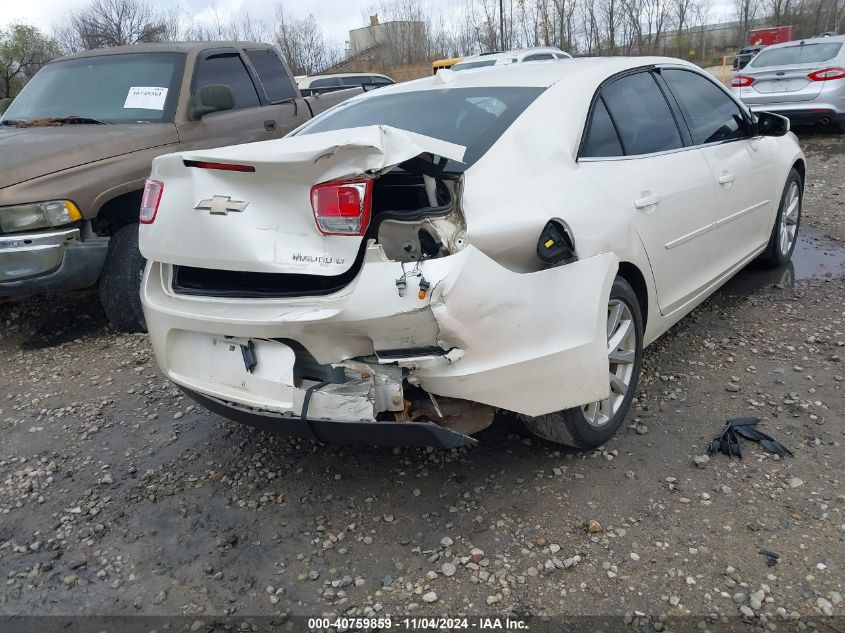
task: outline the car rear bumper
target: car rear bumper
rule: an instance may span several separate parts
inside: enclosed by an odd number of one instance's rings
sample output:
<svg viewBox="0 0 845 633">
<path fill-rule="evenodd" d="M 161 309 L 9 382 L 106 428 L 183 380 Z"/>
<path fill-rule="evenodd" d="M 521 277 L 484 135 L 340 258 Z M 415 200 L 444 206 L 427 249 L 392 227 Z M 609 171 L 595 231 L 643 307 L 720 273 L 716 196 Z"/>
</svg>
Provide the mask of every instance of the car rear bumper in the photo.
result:
<svg viewBox="0 0 845 633">
<path fill-rule="evenodd" d="M 109 239 L 96 237 L 88 231 L 72 228 L 58 230 L 29 233 L 0 235 L 0 297 L 22 296 L 44 292 L 72 290 L 89 287 L 96 282 L 106 257 Z"/>
<path fill-rule="evenodd" d="M 845 122 L 845 112 L 839 112 L 832 105 L 826 104 L 815 104 L 805 107 L 799 107 L 793 104 L 783 104 L 770 106 L 760 105 L 750 105 L 751 110 L 755 112 L 770 112 L 787 117 L 793 124 L 811 124 L 823 122 L 829 122 L 838 123 Z"/>
<path fill-rule="evenodd" d="M 471 437 L 432 422 L 395 421 L 363 422 L 340 421 L 309 418 L 304 419 L 300 416 L 252 409 L 183 388 L 184 391 L 194 400 L 208 410 L 230 420 L 253 427 L 287 436 L 329 443 L 409 447 L 421 447 L 430 446 L 448 449 L 474 445 L 478 442 Z"/>
<path fill-rule="evenodd" d="M 608 395 L 606 336 L 607 300 L 619 261 L 610 252 L 559 267 L 528 273 L 515 273 L 502 267 L 471 246 L 454 255 L 423 262 L 422 271 L 432 290 L 420 299 L 417 279 L 408 274 L 406 294 L 399 296 L 395 280 L 402 275 L 401 263 L 386 260 L 379 246 L 370 247 L 358 277 L 345 289 L 331 296 L 288 299 L 238 299 L 175 295 L 169 283 L 169 267 L 151 261 L 143 279 L 141 296 L 152 345 L 163 373 L 181 387 L 218 402 L 214 409 L 229 417 L 240 408 L 261 414 L 259 419 L 282 428 L 292 419 L 373 425 L 373 430 L 385 429 L 382 419 L 406 412 L 406 389 L 413 387 L 437 396 L 474 402 L 529 415 L 539 415 L 602 399 Z M 257 365 L 247 370 L 246 354 L 253 355 Z"/>
</svg>

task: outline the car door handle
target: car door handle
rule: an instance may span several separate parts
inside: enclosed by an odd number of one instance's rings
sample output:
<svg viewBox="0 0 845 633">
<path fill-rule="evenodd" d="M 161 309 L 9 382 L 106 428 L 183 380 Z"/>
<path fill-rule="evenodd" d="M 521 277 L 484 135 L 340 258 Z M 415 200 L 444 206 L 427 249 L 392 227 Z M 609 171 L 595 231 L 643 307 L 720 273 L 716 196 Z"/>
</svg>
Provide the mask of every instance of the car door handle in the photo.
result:
<svg viewBox="0 0 845 633">
<path fill-rule="evenodd" d="M 655 206 L 661 201 L 661 196 L 654 194 L 648 194 L 647 192 L 643 192 L 647 194 L 640 198 L 634 201 L 634 204 L 637 209 L 644 209 Z"/>
<path fill-rule="evenodd" d="M 719 176 L 718 180 L 719 184 L 724 186 L 728 186 L 735 181 L 735 174 L 729 171 L 725 171 Z"/>
<path fill-rule="evenodd" d="M 277 127 L 277 124 L 275 120 L 268 120 L 264 121 L 264 129 L 269 132 L 275 131 Z"/>
</svg>

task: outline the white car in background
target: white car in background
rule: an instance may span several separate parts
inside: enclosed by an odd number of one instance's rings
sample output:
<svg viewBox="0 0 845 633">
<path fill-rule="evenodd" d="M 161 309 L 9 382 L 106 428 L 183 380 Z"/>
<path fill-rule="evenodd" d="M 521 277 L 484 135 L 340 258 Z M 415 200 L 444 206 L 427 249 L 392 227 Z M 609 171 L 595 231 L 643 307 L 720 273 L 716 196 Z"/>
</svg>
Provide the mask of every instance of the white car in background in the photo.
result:
<svg viewBox="0 0 845 633">
<path fill-rule="evenodd" d="M 140 249 L 148 261 L 142 284 L 142 300 L 153 348 L 163 373 L 209 410 L 258 427 L 325 441 L 454 447 L 475 442 L 469 435 L 490 424 L 497 409 L 515 412 L 541 437 L 581 448 L 606 443 L 622 422 L 637 391 L 644 349 L 745 265 L 758 256 L 774 267 L 790 259 L 796 242 L 806 170 L 804 155 L 783 116 L 750 112 L 723 87 L 692 64 L 673 59 L 621 57 L 437 75 L 359 96 L 312 120 L 286 139 L 157 157 L 141 208 Z"/>
<path fill-rule="evenodd" d="M 571 55 L 555 47 L 536 47 L 503 52 L 484 53 L 466 57 L 460 62 L 451 67 L 452 72 L 491 66 L 498 66 L 533 61 L 545 61 L 565 59 L 572 59 Z"/>
<path fill-rule="evenodd" d="M 735 75 L 731 83 L 733 93 L 754 111 L 763 110 L 780 114 L 787 117 L 794 123 L 831 125 L 845 134 L 845 36 L 825 36 L 769 46 L 756 55 L 740 73 Z"/>
<path fill-rule="evenodd" d="M 353 88 L 362 87 L 366 90 L 394 84 L 394 80 L 385 75 L 372 73 L 337 73 L 329 74 L 295 77 L 300 92 L 303 96 L 316 95 L 328 92 L 333 92 Z"/>
</svg>

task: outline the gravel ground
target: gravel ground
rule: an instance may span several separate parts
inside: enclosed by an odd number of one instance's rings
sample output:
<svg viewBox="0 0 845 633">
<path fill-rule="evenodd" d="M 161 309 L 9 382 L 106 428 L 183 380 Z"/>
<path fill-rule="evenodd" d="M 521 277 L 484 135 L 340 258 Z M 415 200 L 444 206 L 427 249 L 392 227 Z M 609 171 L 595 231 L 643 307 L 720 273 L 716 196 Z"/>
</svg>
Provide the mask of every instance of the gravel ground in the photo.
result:
<svg viewBox="0 0 845 633">
<path fill-rule="evenodd" d="M 39 298 L 0 306 L 0 503 L 0 614 L 254 615 L 514 613 L 540 615 L 652 615 L 740 616 L 758 623 L 845 613 L 845 509 L 843 428 L 845 357 L 845 136 L 802 133 L 812 173 L 806 197 L 802 244 L 794 266 L 774 273 L 750 267 L 648 350 L 640 394 L 626 427 L 602 450 L 576 453 L 531 437 L 513 420 L 503 419 L 479 435 L 479 447 L 454 451 L 328 446 L 289 440 L 230 423 L 199 408 L 160 376 L 145 336 L 111 334 L 93 296 Z M 761 428 L 794 450 L 795 458 L 778 459 L 745 440 L 743 460 L 701 456 L 726 419 L 746 415 L 762 417 Z M 772 567 L 760 548 L 780 554 Z"/>
</svg>

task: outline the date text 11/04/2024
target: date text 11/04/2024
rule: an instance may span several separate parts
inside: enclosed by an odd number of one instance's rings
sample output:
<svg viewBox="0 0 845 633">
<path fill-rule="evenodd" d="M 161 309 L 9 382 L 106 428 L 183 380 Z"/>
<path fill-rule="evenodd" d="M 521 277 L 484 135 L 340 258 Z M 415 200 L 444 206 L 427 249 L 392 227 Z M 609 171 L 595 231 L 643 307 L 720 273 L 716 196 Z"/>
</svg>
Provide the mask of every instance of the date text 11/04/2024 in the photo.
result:
<svg viewBox="0 0 845 633">
<path fill-rule="evenodd" d="M 381 631 L 390 629 L 419 630 L 520 630 L 525 631 L 529 629 L 528 623 L 523 620 L 511 618 L 487 617 L 470 618 L 462 617 L 451 618 L 447 617 L 422 617 L 393 619 L 389 617 L 379 618 L 309 618 L 308 623 L 308 630 L 313 631 L 342 630 L 350 630 Z"/>
</svg>

